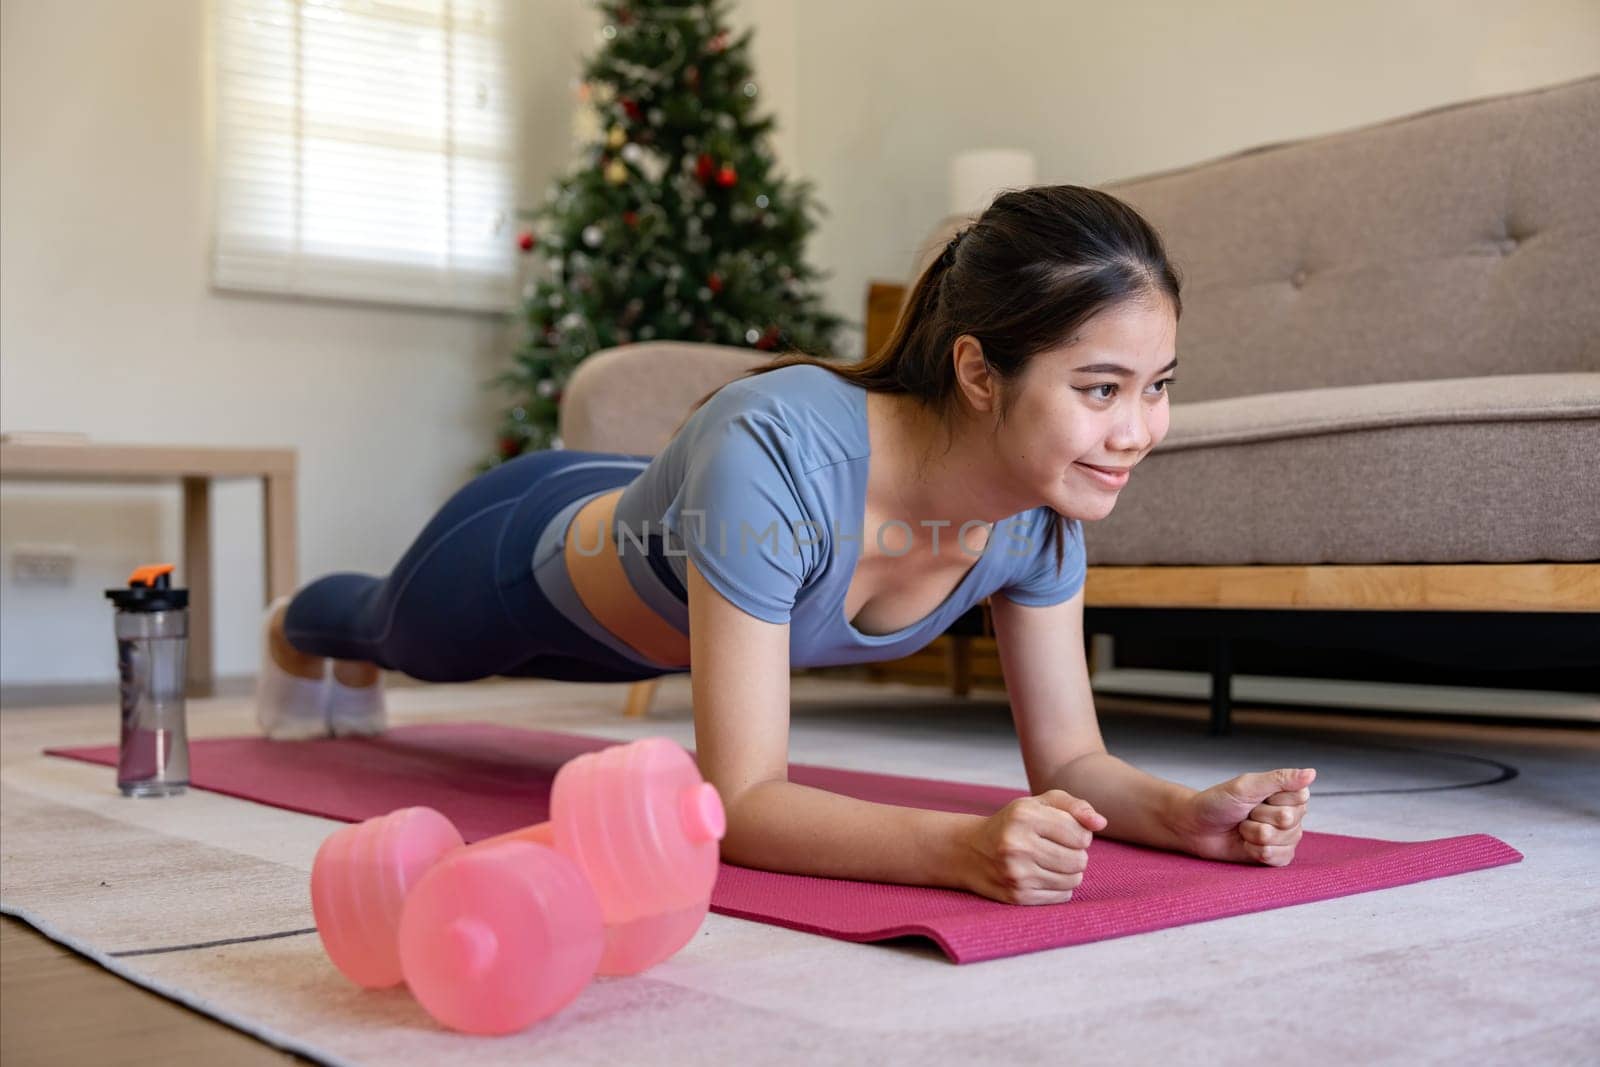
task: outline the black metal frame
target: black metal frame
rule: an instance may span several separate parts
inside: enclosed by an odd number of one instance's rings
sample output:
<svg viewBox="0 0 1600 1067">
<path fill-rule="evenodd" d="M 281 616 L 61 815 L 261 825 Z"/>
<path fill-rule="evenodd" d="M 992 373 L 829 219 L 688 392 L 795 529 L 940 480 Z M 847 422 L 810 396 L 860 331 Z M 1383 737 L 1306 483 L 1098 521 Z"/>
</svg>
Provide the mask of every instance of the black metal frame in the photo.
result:
<svg viewBox="0 0 1600 1067">
<path fill-rule="evenodd" d="M 1600 614 L 1575 612 L 1366 611 L 1090 607 L 1085 609 L 1085 635 L 1131 633 L 1208 641 L 1211 682 L 1209 734 L 1220 737 L 1231 733 L 1232 685 L 1234 670 L 1233 642 L 1254 639 L 1357 650 L 1389 651 L 1403 647 L 1409 659 L 1447 665 L 1514 660 L 1521 668 L 1594 670 L 1596 691 L 1600 691 Z M 992 636 L 981 604 L 964 613 L 945 632 L 951 636 Z"/>
<path fill-rule="evenodd" d="M 1455 664 L 1476 657 L 1486 662 L 1515 659 L 1519 666 L 1535 669 L 1593 669 L 1596 673 L 1596 688 L 1600 690 L 1600 614 L 1572 612 L 1539 612 L 1251 610 L 1167 608 L 1085 608 L 1085 634 L 1136 633 L 1207 640 L 1210 648 L 1211 695 L 1210 735 L 1227 735 L 1231 730 L 1233 660 L 1232 642 L 1247 639 L 1290 641 L 1339 648 L 1387 650 L 1402 646 L 1411 659 Z"/>
</svg>

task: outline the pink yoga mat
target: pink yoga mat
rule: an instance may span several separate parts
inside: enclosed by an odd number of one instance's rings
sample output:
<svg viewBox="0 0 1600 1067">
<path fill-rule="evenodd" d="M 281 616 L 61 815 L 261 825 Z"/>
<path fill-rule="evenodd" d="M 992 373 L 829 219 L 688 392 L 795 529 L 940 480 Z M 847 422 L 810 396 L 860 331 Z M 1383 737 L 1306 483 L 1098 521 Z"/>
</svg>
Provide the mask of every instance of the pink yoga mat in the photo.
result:
<svg viewBox="0 0 1600 1067">
<path fill-rule="evenodd" d="M 1288 868 L 1215 862 L 1096 838 L 1084 880 L 1067 904 L 1036 906 L 1009 905 L 961 891 L 774 873 L 722 864 L 711 905 L 714 912 L 854 941 L 873 941 L 907 935 L 929 936 L 956 963 L 969 963 L 1364 892 L 1516 862 L 1522 854 L 1492 836 L 1479 834 L 1410 843 L 1306 832 Z M 410 805 L 431 805 L 453 820 L 469 842 L 547 819 L 550 786 L 557 768 L 576 755 L 617 743 L 607 738 L 466 723 L 397 727 L 380 737 L 274 743 L 258 737 L 194 741 L 191 745 L 191 781 L 197 787 L 290 810 L 354 822 Z M 942 810 L 992 814 L 1025 790 L 791 764 L 789 780 L 871 801 Z M 48 749 L 51 754 L 115 766 L 116 748 Z"/>
</svg>

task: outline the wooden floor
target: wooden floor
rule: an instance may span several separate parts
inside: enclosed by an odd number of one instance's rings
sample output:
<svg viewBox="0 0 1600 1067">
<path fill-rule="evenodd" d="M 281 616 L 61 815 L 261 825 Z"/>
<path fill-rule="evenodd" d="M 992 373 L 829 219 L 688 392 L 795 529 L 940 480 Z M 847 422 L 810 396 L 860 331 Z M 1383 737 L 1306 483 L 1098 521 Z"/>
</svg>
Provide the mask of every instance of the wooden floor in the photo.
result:
<svg viewBox="0 0 1600 1067">
<path fill-rule="evenodd" d="M 123 979 L 47 939 L 27 925 L 9 917 L 0 917 L 0 1062 L 6 1066 L 67 1065 L 170 1067 L 174 1064 L 227 1064 L 243 1067 L 312 1062 L 278 1050 Z"/>
</svg>

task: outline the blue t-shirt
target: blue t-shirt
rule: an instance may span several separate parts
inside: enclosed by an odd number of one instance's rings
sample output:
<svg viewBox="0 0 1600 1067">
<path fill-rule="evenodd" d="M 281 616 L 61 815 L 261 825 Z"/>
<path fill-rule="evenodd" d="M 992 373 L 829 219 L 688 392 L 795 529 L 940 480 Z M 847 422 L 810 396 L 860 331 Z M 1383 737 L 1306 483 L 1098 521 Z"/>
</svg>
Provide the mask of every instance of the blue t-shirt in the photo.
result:
<svg viewBox="0 0 1600 1067">
<path fill-rule="evenodd" d="M 790 625 L 790 660 L 793 667 L 842 665 L 897 658 L 923 648 L 984 597 L 996 592 L 1024 605 L 1048 605 L 1069 599 L 1083 585 L 1086 563 L 1081 522 L 1067 521 L 1064 559 L 1058 575 L 1048 507 L 1040 506 L 996 522 L 980 557 L 942 604 L 912 626 L 884 635 L 862 634 L 845 617 L 844 600 L 867 533 L 892 552 L 905 543 L 907 531 L 923 546 L 935 528 L 906 521 L 900 531 L 862 531 L 870 453 L 865 389 L 815 365 L 796 365 L 737 380 L 716 392 L 624 490 L 615 508 L 615 531 L 625 572 L 640 596 L 681 632 L 688 633 L 687 560 L 692 559 L 710 586 L 757 619 Z M 957 528 L 939 527 L 939 550 L 977 555 L 957 539 Z"/>
</svg>

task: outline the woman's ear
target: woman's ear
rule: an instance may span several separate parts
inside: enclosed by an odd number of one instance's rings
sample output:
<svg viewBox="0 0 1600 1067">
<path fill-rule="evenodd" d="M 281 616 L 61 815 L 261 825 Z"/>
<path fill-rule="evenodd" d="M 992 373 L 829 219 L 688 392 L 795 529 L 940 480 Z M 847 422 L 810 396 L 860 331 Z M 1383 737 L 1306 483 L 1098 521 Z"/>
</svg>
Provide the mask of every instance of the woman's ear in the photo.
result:
<svg viewBox="0 0 1600 1067">
<path fill-rule="evenodd" d="M 983 353 L 981 342 L 970 334 L 963 334 L 955 340 L 952 355 L 957 386 L 973 410 L 982 413 L 996 413 L 1000 407 L 1000 391 L 1003 385 L 998 375 L 994 373 Z"/>
</svg>

